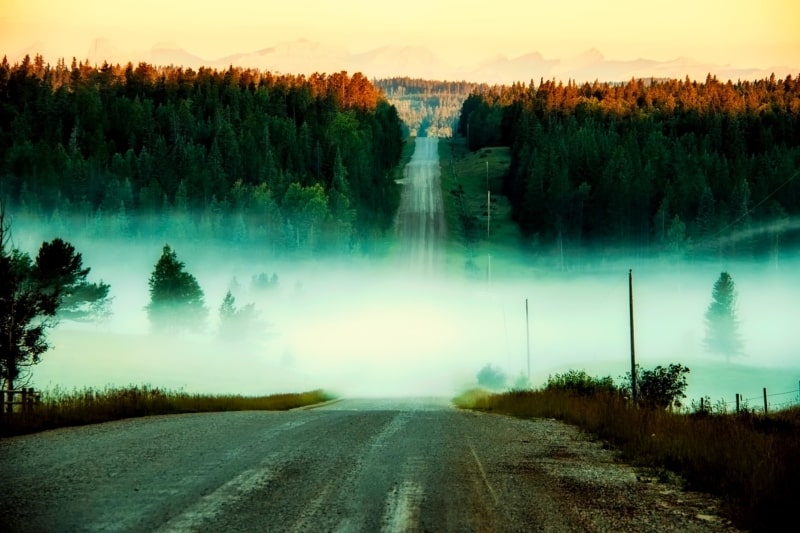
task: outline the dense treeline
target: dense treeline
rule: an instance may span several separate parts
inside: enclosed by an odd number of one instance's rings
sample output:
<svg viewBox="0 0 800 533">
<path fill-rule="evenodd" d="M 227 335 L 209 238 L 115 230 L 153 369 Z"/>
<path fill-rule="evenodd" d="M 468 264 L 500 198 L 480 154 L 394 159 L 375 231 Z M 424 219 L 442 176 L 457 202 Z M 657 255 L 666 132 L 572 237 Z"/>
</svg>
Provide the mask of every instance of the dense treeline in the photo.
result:
<svg viewBox="0 0 800 533">
<path fill-rule="evenodd" d="M 214 237 L 262 243 L 274 251 L 363 248 L 390 227 L 400 194 L 388 171 L 398 162 L 402 145 L 401 123 L 396 111 L 363 75 L 345 73 L 292 76 L 232 67 L 223 71 L 140 64 L 90 66 L 73 60 L 70 68 L 60 59 L 54 67 L 27 56 L 22 62 L 10 66 L 5 57 L 0 65 L 0 193 L 21 210 L 57 223 L 77 217 L 98 234 L 151 234 L 182 238 Z"/>
<path fill-rule="evenodd" d="M 394 105 L 407 130 L 407 134 L 414 136 L 451 137 L 457 123 L 462 104 L 470 94 L 482 88 L 487 90 L 488 86 L 464 81 L 457 82 L 428 80 L 404 77 L 374 80 L 375 85 L 385 92 L 390 103 Z"/>
<path fill-rule="evenodd" d="M 512 203 L 514 218 L 533 243 L 557 243 L 560 247 L 595 245 L 606 249 L 633 245 L 638 252 L 666 251 L 695 256 L 746 256 L 776 252 L 787 243 L 799 244 L 800 175 L 800 80 L 790 76 L 783 80 L 769 79 L 723 83 L 710 76 L 703 83 L 687 80 L 632 80 L 626 84 L 565 84 L 548 81 L 472 92 L 462 107 L 458 128 L 472 150 L 487 146 L 510 145 L 513 159 L 503 186 Z"/>
</svg>

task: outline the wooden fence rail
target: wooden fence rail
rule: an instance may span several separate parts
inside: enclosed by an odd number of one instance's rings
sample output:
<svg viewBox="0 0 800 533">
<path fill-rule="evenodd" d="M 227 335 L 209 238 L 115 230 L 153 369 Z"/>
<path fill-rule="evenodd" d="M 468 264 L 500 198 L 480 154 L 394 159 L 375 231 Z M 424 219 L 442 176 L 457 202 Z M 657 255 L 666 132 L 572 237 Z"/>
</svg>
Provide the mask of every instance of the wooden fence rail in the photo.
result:
<svg viewBox="0 0 800 533">
<path fill-rule="evenodd" d="M 33 409 L 33 407 L 39 403 L 40 399 L 40 393 L 31 388 L 23 388 L 16 390 L 8 390 L 0 389 L 0 413 L 10 414 L 16 412 L 27 412 Z M 14 406 L 20 406 L 17 408 Z"/>
</svg>

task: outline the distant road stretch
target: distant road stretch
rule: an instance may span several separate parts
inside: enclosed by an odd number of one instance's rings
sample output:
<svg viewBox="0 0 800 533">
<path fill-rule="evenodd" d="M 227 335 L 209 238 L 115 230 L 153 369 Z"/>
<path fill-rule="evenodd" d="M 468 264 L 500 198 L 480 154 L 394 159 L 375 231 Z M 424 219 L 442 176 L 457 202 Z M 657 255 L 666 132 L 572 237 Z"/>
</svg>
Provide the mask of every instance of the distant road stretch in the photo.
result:
<svg viewBox="0 0 800 533">
<path fill-rule="evenodd" d="M 445 220 L 440 181 L 440 169 L 438 151 L 438 138 L 426 137 L 418 137 L 412 158 L 405 170 L 404 184 L 396 222 L 397 235 L 405 249 L 412 264 L 427 272 L 434 271 L 439 262 L 442 242 L 445 235 Z"/>
<path fill-rule="evenodd" d="M 574 531 L 726 531 L 707 499 L 653 482 L 640 482 L 632 468 L 614 461 L 610 452 L 581 436 L 575 428 L 549 420 L 524 421 L 508 417 L 457 411 L 442 400 L 343 400 L 318 409 L 284 412 L 239 412 L 147 417 L 0 440 L 0 474 L 4 483 L 0 512 L 0 531 Z"/>
</svg>

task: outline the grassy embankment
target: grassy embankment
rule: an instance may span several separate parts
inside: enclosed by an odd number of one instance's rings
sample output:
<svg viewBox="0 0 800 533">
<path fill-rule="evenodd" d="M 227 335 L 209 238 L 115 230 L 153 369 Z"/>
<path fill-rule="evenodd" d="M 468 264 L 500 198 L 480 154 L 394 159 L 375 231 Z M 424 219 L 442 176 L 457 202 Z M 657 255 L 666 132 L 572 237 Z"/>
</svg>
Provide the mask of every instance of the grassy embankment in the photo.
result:
<svg viewBox="0 0 800 533">
<path fill-rule="evenodd" d="M 470 153 L 466 148 L 464 138 L 440 139 L 438 146 L 441 169 L 441 183 L 448 234 L 448 268 L 454 273 L 462 273 L 468 264 L 473 277 L 486 279 L 490 273 L 503 273 L 518 267 L 514 259 L 521 242 L 519 228 L 511 218 L 511 207 L 507 198 L 502 195 L 502 182 L 510 164 L 510 150 L 506 147 L 489 147 Z M 465 232 L 462 216 L 471 217 L 475 224 L 474 237 L 470 238 Z M 487 175 L 489 189 L 491 193 L 491 219 L 487 229 Z M 455 193 L 460 186 L 464 192 L 461 207 Z"/>
<path fill-rule="evenodd" d="M 407 137 L 404 141 L 400 159 L 398 163 L 393 170 L 393 179 L 396 181 L 402 180 L 405 176 L 405 166 L 411 161 L 415 148 L 416 137 Z"/>
<path fill-rule="evenodd" d="M 23 413 L 0 414 L 0 436 L 18 435 L 62 427 L 91 424 L 126 418 L 154 415 L 205 412 L 252 410 L 264 410 L 277 411 L 312 405 L 333 399 L 332 395 L 320 390 L 298 393 L 290 393 L 251 397 L 236 395 L 209 395 L 167 391 L 158 388 L 132 386 L 127 388 L 107 388 L 103 390 L 86 389 L 67 392 L 59 390 L 44 392 L 40 401 L 31 411 Z"/>
<path fill-rule="evenodd" d="M 715 494 L 722 498 L 727 515 L 740 527 L 756 530 L 780 530 L 786 524 L 796 521 L 795 507 L 800 475 L 800 406 L 765 415 L 748 412 L 738 414 L 722 413 L 705 413 L 681 414 L 660 410 L 638 408 L 618 395 L 600 394 L 585 396 L 563 391 L 536 390 L 493 394 L 483 391 L 469 391 L 454 400 L 461 407 L 525 418 L 542 417 L 556 418 L 578 426 L 600 437 L 619 450 L 627 461 L 640 466 L 655 467 L 662 475 L 677 472 L 689 488 Z"/>
</svg>

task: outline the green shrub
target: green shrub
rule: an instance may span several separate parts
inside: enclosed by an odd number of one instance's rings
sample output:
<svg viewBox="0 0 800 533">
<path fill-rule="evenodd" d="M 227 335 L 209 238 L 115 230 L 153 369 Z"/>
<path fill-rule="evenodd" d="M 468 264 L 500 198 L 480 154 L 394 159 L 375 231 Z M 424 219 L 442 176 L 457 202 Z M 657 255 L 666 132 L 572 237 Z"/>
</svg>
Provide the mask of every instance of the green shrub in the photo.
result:
<svg viewBox="0 0 800 533">
<path fill-rule="evenodd" d="M 583 370 L 570 370 L 563 374 L 556 374 L 553 376 L 549 376 L 545 388 L 548 391 L 563 391 L 572 393 L 583 396 L 592 396 L 602 393 L 615 393 L 617 389 L 613 382 L 612 378 L 608 376 L 600 378 L 596 378 L 589 375 Z"/>
<path fill-rule="evenodd" d="M 506 376 L 499 368 L 487 363 L 477 374 L 477 381 L 479 385 L 488 389 L 498 391 L 503 389 L 506 384 Z"/>
<path fill-rule="evenodd" d="M 679 364 L 671 364 L 667 367 L 657 366 L 651 370 L 642 369 L 636 364 L 636 399 L 638 404 L 644 407 L 665 409 L 669 407 L 681 408 L 681 400 L 686 398 L 685 391 L 687 384 L 686 376 L 691 370 Z M 624 388 L 626 395 L 630 396 L 632 392 L 631 373 L 626 374 Z"/>
</svg>

